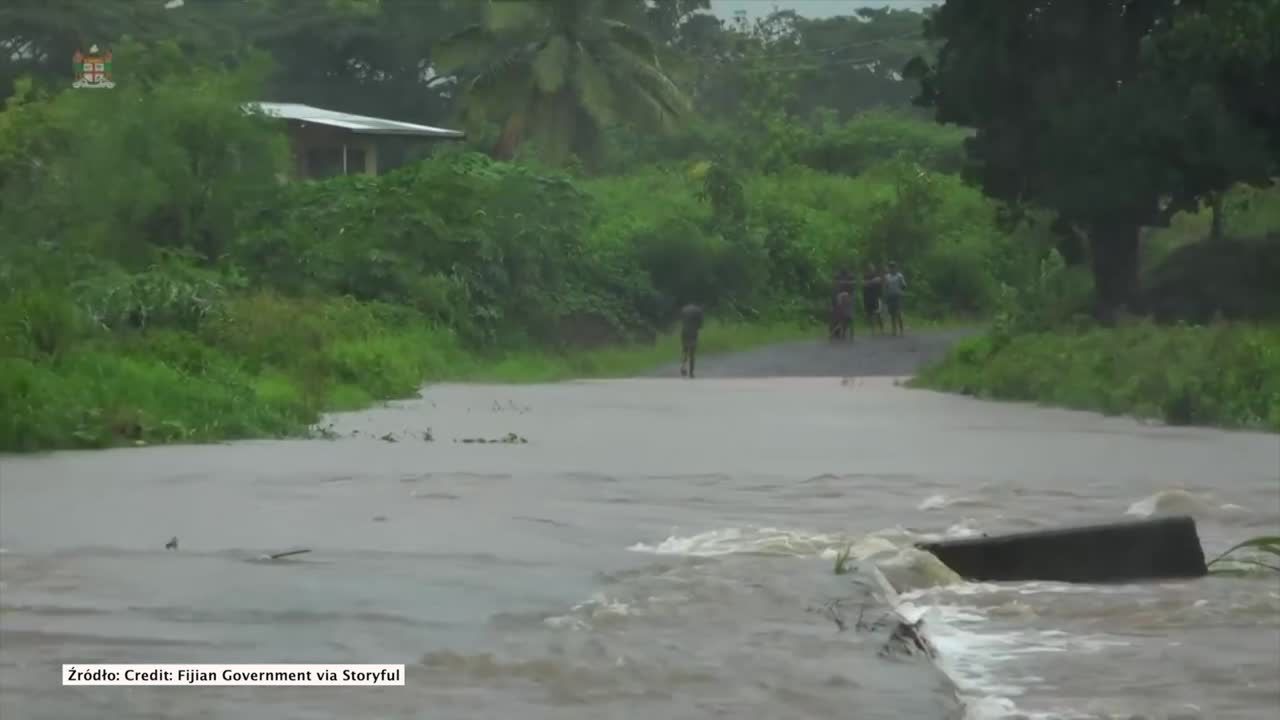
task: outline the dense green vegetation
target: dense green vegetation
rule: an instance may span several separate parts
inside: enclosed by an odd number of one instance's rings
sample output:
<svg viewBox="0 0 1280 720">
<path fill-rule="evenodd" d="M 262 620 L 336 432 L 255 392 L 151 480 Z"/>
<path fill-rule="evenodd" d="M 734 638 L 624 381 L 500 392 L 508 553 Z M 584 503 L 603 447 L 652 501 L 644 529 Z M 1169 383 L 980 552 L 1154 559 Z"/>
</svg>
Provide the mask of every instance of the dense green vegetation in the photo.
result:
<svg viewBox="0 0 1280 720">
<path fill-rule="evenodd" d="M 1086 324 L 1096 278 L 1104 308 L 1144 298 L 1171 319 L 1269 318 L 1267 261 L 1276 248 L 1275 139 L 1261 131 L 1275 109 L 1213 75 L 1219 67 L 1236 82 L 1271 82 L 1275 49 L 1238 2 L 1184 3 L 1175 34 L 1158 21 L 1139 26 L 1150 70 L 1122 75 L 1146 103 L 1210 87 L 1184 128 L 1165 112 L 1152 142 L 1126 143 L 1132 107 L 1115 99 L 1110 119 L 1091 110 L 1117 79 L 1074 53 L 1062 87 L 1031 109 L 1003 104 L 1024 83 L 1047 82 L 1043 64 L 989 54 L 1000 33 L 966 33 L 976 4 L 949 4 L 926 25 L 921 14 L 883 10 L 814 22 L 783 11 L 751 26 L 726 25 L 706 13 L 706 0 L 538 0 L 525 3 L 440 0 L 188 0 L 177 9 L 125 0 L 14 0 L 0 13 L 0 351 L 0 449 L 34 449 L 142 441 L 207 440 L 298 432 L 324 411 L 410 394 L 424 379 L 526 380 L 633 372 L 675 355 L 666 333 L 679 303 L 702 301 L 716 318 L 702 346 L 710 352 L 818 330 L 834 270 L 896 259 L 911 277 L 910 315 L 996 317 L 997 333 L 931 376 L 938 385 L 988 390 L 1043 343 L 1108 344 L 1130 330 L 1043 334 Z M 400 168 L 386 174 L 281 184 L 290 151 L 281 126 L 242 108 L 263 98 L 468 129 L 466 144 L 388 147 Z M 1234 381 L 1196 385 L 1192 421 L 1270 422 L 1269 394 L 1243 369 Z M 1213 339 L 1186 373 L 1220 362 L 1265 367 L 1273 332 L 1243 329 L 1238 340 Z M 112 46 L 118 87 L 109 91 L 69 90 L 69 57 L 93 42 Z M 1150 342 L 1202 344 L 1229 331 L 1145 329 Z M 976 129 L 937 124 L 908 104 L 922 86 L 898 72 L 914 56 L 912 65 L 939 117 Z M 1206 235 L 1218 236 L 1212 284 L 1194 243 Z M 1165 221 L 1138 254 L 1112 241 Z M 1127 402 L 1165 407 L 1153 383 L 1137 383 Z M 1099 199 L 1137 198 L 1125 213 L 1093 213 Z M 973 81 L 996 61 L 1025 75 Z M 1017 381 L 992 394 L 1013 397 L 1043 383 Z M 1172 171 L 1160 152 L 1194 158 Z M 1252 388 L 1261 399 L 1250 404 L 1227 395 Z M 1124 53 L 1129 34 L 1104 35 Z M 1129 373 L 1140 353 L 1112 365 Z M 1039 122 L 1056 134 L 1034 142 Z M 1239 42 L 1215 50 L 1224 32 Z M 1031 21 L 1009 9 L 1011 26 Z"/>
<path fill-rule="evenodd" d="M 942 45 L 936 57 L 915 60 L 907 73 L 923 82 L 919 103 L 932 108 L 938 119 L 975 128 L 965 174 L 1016 214 L 1021 208 L 1053 212 L 1063 257 L 1068 265 L 1088 265 L 1096 288 L 1090 304 L 1081 273 L 1050 264 L 1035 283 L 1011 293 L 990 337 L 964 344 L 917 382 L 926 386 L 1192 423 L 1280 428 L 1280 334 L 1269 327 L 1280 321 L 1280 206 L 1273 184 L 1280 171 L 1280 6 L 1276 0 L 1154 1 L 1150 2 L 1056 3 L 947 3 L 928 20 L 928 37 Z M 1264 327 L 1218 323 L 1208 327 L 1128 326 L 1086 329 L 1078 312 L 1088 305 L 1106 322 L 1124 311 L 1153 315 L 1158 321 L 1205 323 L 1226 318 L 1264 323 Z"/>
<path fill-rule="evenodd" d="M 1128 327 L 1023 334 L 1012 337 L 983 337 L 962 342 L 945 362 L 922 373 L 913 384 L 995 399 L 1030 400 L 1064 407 L 1158 419 L 1171 424 L 1195 424 L 1280 430 L 1280 330 L 1246 326 L 1158 327 L 1143 323 Z"/>
<path fill-rule="evenodd" d="M 1090 277 L 1083 268 L 1070 268 L 1056 254 L 1045 261 L 1035 281 L 1004 293 L 989 334 L 960 343 L 944 360 L 912 379 L 912 385 L 996 399 L 1018 400 L 1162 420 L 1169 423 L 1280 430 L 1280 298 L 1280 233 L 1280 192 L 1239 189 L 1227 195 L 1231 213 L 1224 221 L 1227 238 L 1208 239 L 1212 210 L 1177 215 L 1170 226 L 1147 237 L 1147 252 L 1153 255 L 1142 295 L 1150 317 L 1127 316 L 1115 326 L 1100 326 L 1085 312 L 1091 296 Z"/>
<path fill-rule="evenodd" d="M 947 2 L 926 21 L 928 37 L 943 44 L 934 59 L 913 59 L 907 74 L 921 80 L 920 104 L 933 108 L 938 120 L 975 127 L 966 174 L 989 195 L 1007 202 L 1014 213 L 1024 207 L 1051 210 L 1070 247 L 1086 239 L 1099 312 L 1105 319 L 1119 309 L 1139 309 L 1141 228 L 1166 224 L 1173 214 L 1218 202 L 1236 183 L 1267 187 L 1280 172 L 1280 32 L 1280 0 L 1218 0 L 1069 3 L 1036 0 L 1014 4 Z M 1068 247 L 1067 261 L 1083 259 L 1079 248 Z"/>
<path fill-rule="evenodd" d="M 343 409 L 412 393 L 423 379 L 524 380 L 635 372 L 676 356 L 666 332 L 678 303 L 698 299 L 724 321 L 707 328 L 704 353 L 818 331 L 829 280 L 836 267 L 894 255 L 913 268 L 913 312 L 983 314 L 991 309 L 1001 287 L 1032 271 L 1046 246 L 1030 223 L 1015 237 L 997 226 L 997 207 L 953 176 L 963 135 L 890 108 L 842 118 L 825 112 L 793 127 L 756 129 L 771 149 L 768 159 L 742 153 L 738 130 L 726 120 L 691 118 L 672 133 L 652 136 L 615 127 L 602 143 L 607 161 L 590 174 L 543 154 L 532 141 L 515 163 L 490 159 L 480 145 L 444 147 L 389 174 L 286 184 L 276 182 L 288 152 L 280 126 L 241 111 L 241 103 L 261 97 L 274 69 L 270 58 L 249 55 L 232 67 L 186 64 L 174 44 L 122 41 L 115 46 L 116 66 L 133 70 L 113 91 L 52 91 L 22 80 L 0 115 L 0 181 L 6 201 L 0 211 L 0 317 L 5 415 L 0 448 L 29 449 L 135 441 L 205 440 L 296 432 L 325 409 Z"/>
</svg>

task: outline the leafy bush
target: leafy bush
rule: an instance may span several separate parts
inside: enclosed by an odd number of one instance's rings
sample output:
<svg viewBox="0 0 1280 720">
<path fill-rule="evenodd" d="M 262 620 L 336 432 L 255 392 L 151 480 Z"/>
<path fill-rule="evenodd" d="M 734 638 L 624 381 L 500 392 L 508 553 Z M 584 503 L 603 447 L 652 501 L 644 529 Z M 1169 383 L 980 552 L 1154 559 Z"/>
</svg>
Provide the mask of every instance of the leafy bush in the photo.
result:
<svg viewBox="0 0 1280 720">
<path fill-rule="evenodd" d="M 66 294 L 52 289 L 40 289 L 18 293 L 0 304 L 0 356 L 34 359 L 61 355 L 88 334 L 90 325 L 84 314 Z"/>
<path fill-rule="evenodd" d="M 241 101 L 255 94 L 257 67 L 249 64 L 236 73 L 194 68 L 182 60 L 149 81 L 125 83 L 109 93 L 64 92 L 46 99 L 27 91 L 9 100 L 9 106 L 0 116 L 0 189 L 7 201 L 0 209 L 0 253 L 10 245 L 53 240 L 61 251 L 85 250 L 134 268 L 149 266 L 158 248 L 190 249 L 210 263 L 220 258 L 236 234 L 240 211 L 274 184 L 284 156 L 284 142 L 276 125 L 241 110 Z M 144 65 L 151 56 L 172 57 L 173 47 L 146 48 L 126 43 L 116 49 L 122 63 Z"/>
<path fill-rule="evenodd" d="M 1031 281 L 1018 288 L 1002 284 L 992 332 L 997 343 L 1002 343 L 1016 335 L 1062 328 L 1068 322 L 1080 319 L 1088 309 L 1088 303 L 1092 295 L 1092 276 L 1082 268 L 1068 268 L 1057 250 L 1051 250 L 1040 262 L 1038 272 Z"/>
<path fill-rule="evenodd" d="M 142 329 L 151 326 L 170 327 L 193 331 L 216 314 L 226 293 L 223 278 L 217 273 L 196 268 L 187 257 L 173 253 L 161 253 L 161 261 L 142 272 L 130 273 L 106 270 L 102 275 L 78 283 L 75 289 L 80 303 L 93 321 L 106 329 Z"/>
<path fill-rule="evenodd" d="M 631 173 L 636 166 L 716 158 L 738 168 L 775 172 L 796 165 L 836 175 L 858 176 L 883 163 L 898 160 L 918 164 L 934 172 L 959 173 L 964 161 L 963 141 L 970 133 L 960 128 L 942 126 L 896 110 L 873 110 L 856 115 L 841 123 L 830 113 L 817 113 L 810 123 L 780 115 L 769 117 L 744 144 L 742 128 L 728 123 L 704 120 L 687 123 L 675 133 L 642 134 L 626 129 L 614 131 L 609 139 L 610 151 L 606 169 L 613 174 Z"/>
<path fill-rule="evenodd" d="M 1205 241 L 1185 245 L 1175 250 L 1151 272 L 1145 292 L 1145 302 L 1152 313 L 1162 321 L 1208 322 L 1219 314 L 1225 318 L 1261 321 L 1280 319 L 1280 284 L 1276 280 L 1280 275 L 1280 236 L 1272 238 L 1237 239 L 1229 238 L 1217 242 Z"/>
<path fill-rule="evenodd" d="M 549 334 L 559 311 L 553 290 L 569 284 L 584 261 L 580 244 L 587 216 L 587 200 L 568 177 L 541 175 L 524 166 L 497 163 L 475 154 L 450 154 L 380 177 L 353 176 L 284 187 L 267 198 L 230 256 L 258 283 L 297 293 L 337 293 L 363 300 L 403 303 L 417 309 L 438 322 L 454 326 L 472 341 L 494 341 L 503 329 L 538 338 Z"/>
<path fill-rule="evenodd" d="M 1001 338 L 985 336 L 960 343 L 943 361 L 925 371 L 913 382 L 920 386 L 1001 399 L 1026 400 L 1067 407 L 1161 419 L 1171 424 L 1197 424 L 1280 429 L 1280 330 L 1237 325 L 1219 325 L 1211 327 L 1161 327 L 1146 322 L 1127 327 L 1051 333 L 1034 333 Z"/>
<path fill-rule="evenodd" d="M 943 126 L 894 111 L 878 110 L 858 114 L 842 125 L 830 120 L 819 125 L 818 130 L 810 133 L 796 154 L 796 161 L 814 169 L 831 173 L 855 176 L 866 172 L 875 166 L 893 160 L 901 160 L 919 165 L 933 172 L 959 173 L 964 163 L 963 139 L 970 133 L 960 128 Z"/>
</svg>

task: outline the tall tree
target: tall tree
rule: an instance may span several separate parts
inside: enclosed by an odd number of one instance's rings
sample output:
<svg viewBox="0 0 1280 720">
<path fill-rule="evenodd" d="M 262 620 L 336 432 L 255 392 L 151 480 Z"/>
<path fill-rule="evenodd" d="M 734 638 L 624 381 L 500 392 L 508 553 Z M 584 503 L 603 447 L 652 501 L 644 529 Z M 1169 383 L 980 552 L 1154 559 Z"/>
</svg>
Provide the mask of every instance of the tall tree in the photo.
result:
<svg viewBox="0 0 1280 720">
<path fill-rule="evenodd" d="M 642 30 L 644 4 L 633 0 L 491 0 L 485 5 L 483 20 L 450 37 L 434 49 L 433 62 L 438 73 L 459 73 L 465 80 L 462 104 L 469 122 L 497 121 L 503 127 L 494 153 L 509 158 L 524 141 L 536 138 L 551 158 L 562 159 L 573 153 L 589 161 L 595 155 L 603 129 L 623 122 L 667 130 L 688 111 L 688 101 L 660 66 L 652 41 Z"/>
<path fill-rule="evenodd" d="M 1166 48 L 1169 64 L 1162 73 L 1153 57 L 1171 29 L 1197 18 L 1216 24 L 1223 8 L 1272 3 L 1276 0 L 1229 0 L 1180 3 L 1176 0 L 1020 0 L 948 0 L 925 25 L 929 36 L 944 43 L 935 63 L 913 59 L 907 74 L 921 80 L 920 103 L 934 108 L 937 121 L 974 127 L 977 134 L 967 143 L 971 176 L 990 195 L 1016 205 L 1036 205 L 1057 211 L 1061 222 L 1086 233 L 1101 311 L 1134 304 L 1138 283 L 1138 239 L 1141 226 L 1162 224 L 1177 210 L 1193 205 L 1201 197 L 1240 179 L 1258 179 L 1263 134 L 1257 120 L 1231 107 L 1221 82 L 1202 83 L 1192 98 L 1179 94 L 1192 84 L 1172 82 L 1171 68 L 1182 66 Z"/>
</svg>

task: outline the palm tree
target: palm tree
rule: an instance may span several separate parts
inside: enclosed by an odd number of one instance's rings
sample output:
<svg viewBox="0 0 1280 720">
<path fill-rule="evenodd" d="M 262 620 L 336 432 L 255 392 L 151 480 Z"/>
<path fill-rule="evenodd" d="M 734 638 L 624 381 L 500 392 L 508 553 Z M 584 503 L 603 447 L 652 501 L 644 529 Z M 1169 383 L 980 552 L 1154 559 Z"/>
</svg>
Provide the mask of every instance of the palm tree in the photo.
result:
<svg viewBox="0 0 1280 720">
<path fill-rule="evenodd" d="M 653 129 L 669 129 L 689 108 L 689 101 L 660 67 L 652 41 L 636 27 L 643 20 L 644 0 L 488 0 L 481 22 L 456 33 L 432 50 L 435 71 L 463 76 L 463 109 L 468 124 L 495 120 L 503 128 L 493 154 L 507 159 L 527 139 L 536 139 L 553 160 L 562 160 L 572 153 L 589 160 L 598 148 L 601 131 L 622 121 Z"/>
</svg>

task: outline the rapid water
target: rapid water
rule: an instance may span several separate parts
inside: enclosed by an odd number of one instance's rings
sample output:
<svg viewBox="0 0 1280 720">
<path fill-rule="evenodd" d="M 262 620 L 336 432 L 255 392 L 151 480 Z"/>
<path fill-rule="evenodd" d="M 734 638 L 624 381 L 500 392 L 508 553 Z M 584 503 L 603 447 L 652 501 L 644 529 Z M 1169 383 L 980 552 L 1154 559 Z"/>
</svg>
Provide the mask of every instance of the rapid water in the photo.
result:
<svg viewBox="0 0 1280 720">
<path fill-rule="evenodd" d="M 1195 515 L 1208 555 L 1248 536 L 1280 533 L 1280 438 L 1272 435 L 1164 428 L 1088 414 L 998 404 L 899 388 L 890 379 L 634 380 L 516 387 L 438 386 L 418 400 L 331 419 L 335 439 L 136 449 L 0 458 L 0 718 L 132 717 L 916 718 L 951 690 L 899 662 L 868 659 L 857 631 L 840 632 L 825 610 L 846 591 L 831 564 L 841 548 L 879 566 L 903 594 L 904 613 L 920 614 L 973 718 L 1269 718 L 1280 704 L 1280 580 L 1272 576 L 1113 586 L 965 583 L 911 543 L 924 539 L 1175 513 Z M 62 662 L 405 662 L 409 673 L 404 688 L 62 688 L 56 671 Z M 286 561 L 262 561 L 262 554 L 298 546 L 313 551 Z M 528 443 L 462 443 L 512 433 Z M 179 551 L 162 548 L 176 534 Z"/>
</svg>

